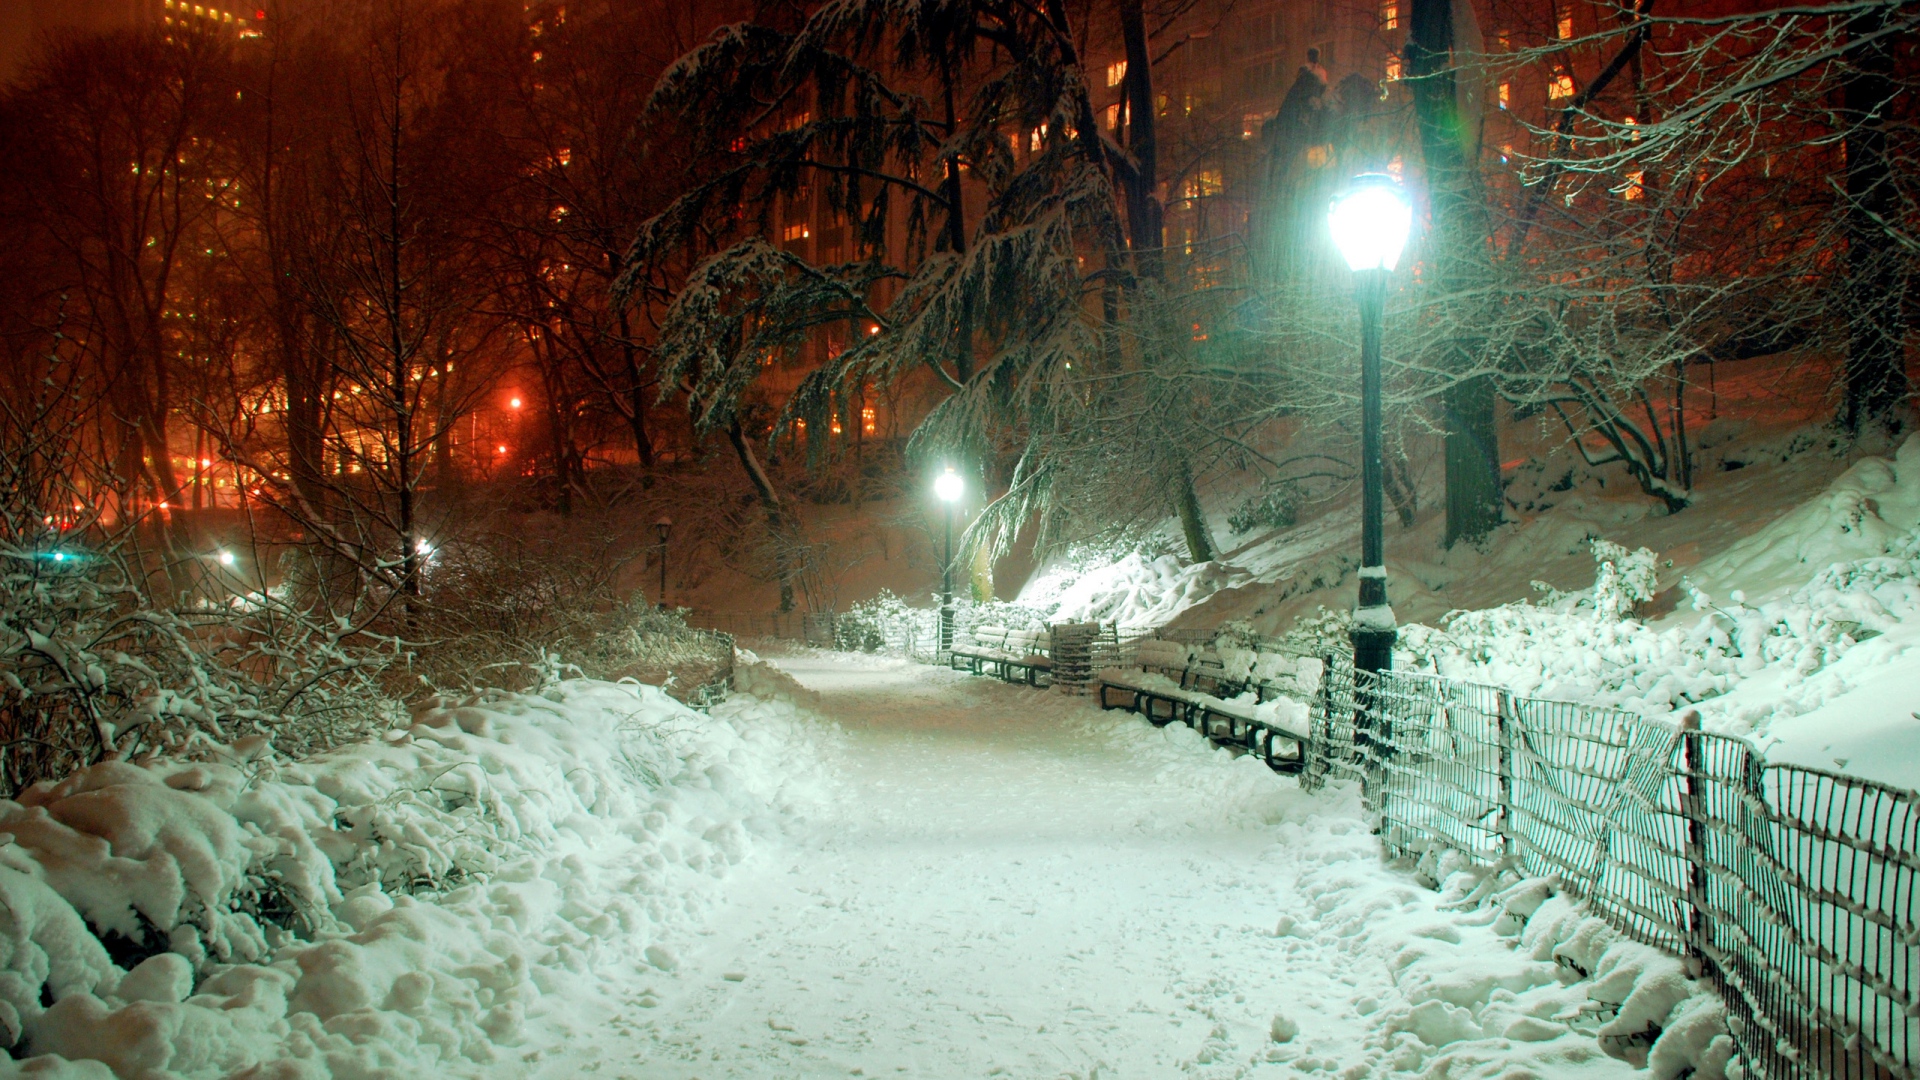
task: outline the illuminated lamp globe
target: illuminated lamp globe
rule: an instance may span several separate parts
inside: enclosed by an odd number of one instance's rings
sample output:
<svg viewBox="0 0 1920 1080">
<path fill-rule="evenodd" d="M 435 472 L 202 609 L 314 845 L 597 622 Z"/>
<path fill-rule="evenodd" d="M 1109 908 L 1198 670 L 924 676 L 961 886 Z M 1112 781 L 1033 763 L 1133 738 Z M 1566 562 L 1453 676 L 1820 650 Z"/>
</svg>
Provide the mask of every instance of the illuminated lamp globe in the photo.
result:
<svg viewBox="0 0 1920 1080">
<path fill-rule="evenodd" d="M 935 493 L 940 500 L 950 503 L 957 501 L 962 495 L 964 491 L 964 480 L 950 467 L 936 479 L 934 486 Z"/>
<path fill-rule="evenodd" d="M 1353 272 L 1394 269 L 1406 245 L 1412 224 L 1412 207 L 1400 183 L 1387 174 L 1363 174 L 1356 177 L 1345 191 L 1335 198 L 1329 214 L 1329 226 L 1335 244 Z"/>
</svg>

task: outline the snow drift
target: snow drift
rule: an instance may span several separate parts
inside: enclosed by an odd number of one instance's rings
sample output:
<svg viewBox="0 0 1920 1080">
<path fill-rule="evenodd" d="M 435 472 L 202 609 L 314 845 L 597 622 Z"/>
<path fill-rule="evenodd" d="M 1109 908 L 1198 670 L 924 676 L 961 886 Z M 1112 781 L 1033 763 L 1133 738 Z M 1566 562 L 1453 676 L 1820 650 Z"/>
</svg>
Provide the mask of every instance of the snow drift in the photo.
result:
<svg viewBox="0 0 1920 1080">
<path fill-rule="evenodd" d="M 1868 458 L 1854 465 L 1821 494 L 1702 564 L 1682 581 L 1693 611 L 1648 621 L 1629 616 L 1634 604 L 1651 600 L 1655 553 L 1596 543 L 1600 579 L 1592 590 L 1453 615 L 1439 627 L 1407 626 L 1401 639 L 1413 662 L 1449 676 L 1507 688 L 1519 694 L 1613 707 L 1657 717 L 1695 706 L 1709 730 L 1757 737 L 1772 758 L 1847 770 L 1906 787 L 1920 787 L 1920 735 L 1913 732 L 1911 706 L 1920 688 L 1920 517 L 1920 438 L 1909 438 L 1894 459 Z"/>
<path fill-rule="evenodd" d="M 674 942 L 716 901 L 720 880 L 761 835 L 782 830 L 825 797 L 816 754 L 832 730 L 803 717 L 790 702 L 738 695 L 706 716 L 688 710 L 654 687 L 578 680 L 530 694 L 493 693 L 428 703 L 406 728 L 299 763 L 276 758 L 263 740 L 249 740 L 199 761 L 104 762 L 0 806 L 0 1034 L 25 1061 L 0 1061 L 0 1077 L 342 1077 L 479 1075 L 511 1056 L 537 1059 L 552 1027 L 572 1023 L 618 973 L 678 964 Z"/>
</svg>

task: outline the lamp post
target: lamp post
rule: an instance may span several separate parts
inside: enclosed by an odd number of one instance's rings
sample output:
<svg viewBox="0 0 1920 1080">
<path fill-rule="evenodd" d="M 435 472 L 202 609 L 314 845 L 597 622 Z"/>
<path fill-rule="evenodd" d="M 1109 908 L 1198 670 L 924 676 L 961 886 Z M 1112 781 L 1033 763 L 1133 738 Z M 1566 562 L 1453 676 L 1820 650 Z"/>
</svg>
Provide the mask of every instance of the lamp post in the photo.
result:
<svg viewBox="0 0 1920 1080">
<path fill-rule="evenodd" d="M 654 524 L 660 542 L 660 583 L 657 604 L 661 609 L 665 609 L 667 577 L 667 547 L 668 537 L 673 524 L 670 516 L 663 514 Z"/>
<path fill-rule="evenodd" d="M 955 505 L 964 492 L 964 480 L 949 465 L 934 483 L 935 494 L 945 505 L 945 552 L 943 560 L 943 583 L 939 630 L 938 655 L 944 656 L 950 653 L 953 637 L 952 542 L 953 520 Z"/>
<path fill-rule="evenodd" d="M 1411 225 L 1412 209 L 1398 181 L 1384 174 L 1362 174 L 1334 201 L 1328 219 L 1334 242 L 1353 271 L 1362 326 L 1362 553 L 1358 600 L 1350 629 L 1356 671 L 1376 673 L 1391 669 L 1391 651 L 1397 637 L 1394 614 L 1388 602 L 1383 554 L 1383 492 L 1381 418 L 1381 338 L 1387 281 L 1406 244 Z"/>
</svg>

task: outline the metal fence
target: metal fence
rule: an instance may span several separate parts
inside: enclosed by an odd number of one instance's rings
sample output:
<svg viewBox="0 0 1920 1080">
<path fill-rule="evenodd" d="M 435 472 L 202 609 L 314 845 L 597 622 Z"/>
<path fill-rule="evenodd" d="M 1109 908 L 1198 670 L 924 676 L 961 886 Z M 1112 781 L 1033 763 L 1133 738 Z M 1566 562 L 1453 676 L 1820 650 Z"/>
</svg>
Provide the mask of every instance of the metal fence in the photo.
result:
<svg viewBox="0 0 1920 1080">
<path fill-rule="evenodd" d="M 1329 657 L 1301 783 L 1310 790 L 1335 777 L 1359 781 L 1389 857 L 1429 858 L 1446 849 L 1529 876 L 1553 875 L 1623 934 L 1684 957 L 1726 1000 L 1732 1035 L 1753 1076 L 1858 1080 L 1920 1077 L 1920 1005 L 1915 979 L 1920 937 L 1913 910 L 1920 859 L 1920 795 L 1887 785 L 1800 766 L 1767 763 L 1751 742 L 1617 711 L 1517 697 L 1500 690 L 1416 673 L 1355 674 L 1348 659 Z"/>
</svg>

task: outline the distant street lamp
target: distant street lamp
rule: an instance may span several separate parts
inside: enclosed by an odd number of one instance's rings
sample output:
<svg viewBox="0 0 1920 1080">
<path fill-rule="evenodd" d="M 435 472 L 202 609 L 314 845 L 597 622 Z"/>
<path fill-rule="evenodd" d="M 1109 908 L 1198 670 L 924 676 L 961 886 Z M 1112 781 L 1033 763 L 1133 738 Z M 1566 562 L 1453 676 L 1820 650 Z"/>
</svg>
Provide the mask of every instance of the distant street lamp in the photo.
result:
<svg viewBox="0 0 1920 1080">
<path fill-rule="evenodd" d="M 670 516 L 663 514 L 654 524 L 659 539 L 660 549 L 659 561 L 660 565 L 660 583 L 657 603 L 660 608 L 665 609 L 667 581 L 667 548 L 668 538 L 673 525 Z"/>
<path fill-rule="evenodd" d="M 1385 295 L 1389 276 L 1406 246 L 1413 212 L 1400 183 L 1385 174 L 1358 175 L 1333 202 L 1328 221 L 1335 244 L 1353 271 L 1362 327 L 1362 552 L 1358 599 L 1350 631 L 1356 671 L 1378 673 L 1391 668 L 1391 652 L 1397 636 L 1394 614 L 1388 602 L 1383 553 L 1381 382 L 1381 343 Z"/>
<path fill-rule="evenodd" d="M 945 553 L 943 561 L 943 584 L 939 631 L 938 654 L 945 655 L 950 654 L 953 638 L 952 535 L 955 504 L 964 492 L 964 480 L 949 465 L 934 483 L 935 494 L 945 505 Z"/>
</svg>

